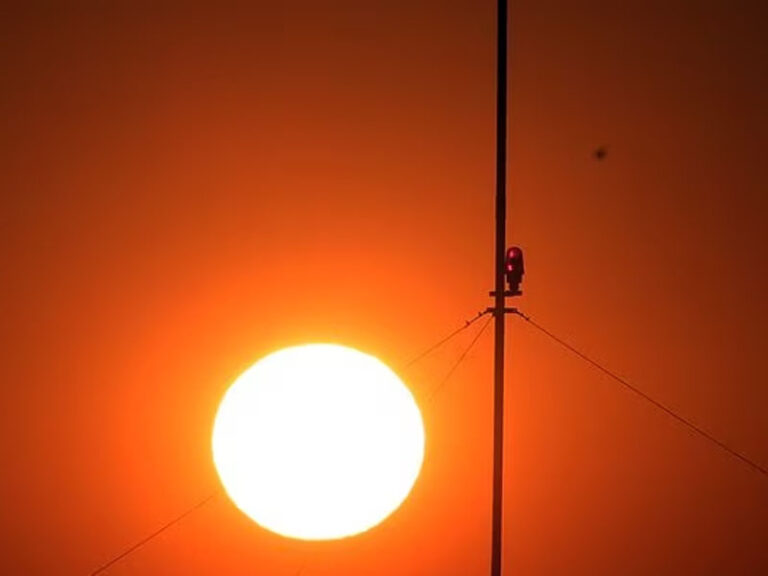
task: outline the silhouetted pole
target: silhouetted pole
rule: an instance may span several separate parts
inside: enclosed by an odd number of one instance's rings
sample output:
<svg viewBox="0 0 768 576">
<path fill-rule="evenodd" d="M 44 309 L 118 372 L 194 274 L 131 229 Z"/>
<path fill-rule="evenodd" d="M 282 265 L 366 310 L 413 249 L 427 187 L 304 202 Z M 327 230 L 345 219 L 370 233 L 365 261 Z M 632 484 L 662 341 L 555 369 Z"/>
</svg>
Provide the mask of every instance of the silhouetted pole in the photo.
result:
<svg viewBox="0 0 768 576">
<path fill-rule="evenodd" d="M 498 0 L 497 63 L 497 114 L 496 137 L 496 234 L 494 315 L 495 319 L 494 381 L 493 469 L 492 524 L 491 576 L 502 576 L 502 501 L 503 479 L 504 357 L 505 317 L 505 278 L 504 269 L 506 250 L 506 203 L 507 85 L 507 0 Z"/>
</svg>

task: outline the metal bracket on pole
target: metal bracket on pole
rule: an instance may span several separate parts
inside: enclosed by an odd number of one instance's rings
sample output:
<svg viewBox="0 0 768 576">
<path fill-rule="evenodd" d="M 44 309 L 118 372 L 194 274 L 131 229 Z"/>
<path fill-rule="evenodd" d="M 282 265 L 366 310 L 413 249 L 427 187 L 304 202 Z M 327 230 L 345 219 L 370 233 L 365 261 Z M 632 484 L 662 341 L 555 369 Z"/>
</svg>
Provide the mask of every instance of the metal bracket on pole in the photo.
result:
<svg viewBox="0 0 768 576">
<path fill-rule="evenodd" d="M 505 315 L 506 314 L 512 314 L 521 315 L 522 317 L 522 313 L 516 308 L 512 307 L 505 307 L 503 311 Z M 495 314 L 497 310 L 493 307 L 489 307 L 485 309 L 485 313 Z"/>
</svg>

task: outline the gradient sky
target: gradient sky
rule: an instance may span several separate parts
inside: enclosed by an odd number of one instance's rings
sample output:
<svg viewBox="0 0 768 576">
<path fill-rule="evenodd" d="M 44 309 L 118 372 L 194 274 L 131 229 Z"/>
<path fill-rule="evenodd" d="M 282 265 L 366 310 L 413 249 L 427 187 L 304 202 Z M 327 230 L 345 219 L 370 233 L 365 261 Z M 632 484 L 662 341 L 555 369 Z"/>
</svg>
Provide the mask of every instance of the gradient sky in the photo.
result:
<svg viewBox="0 0 768 576">
<path fill-rule="evenodd" d="M 335 341 L 361 348 L 396 367 L 489 303 L 493 254 L 495 1 L 325 1 L 237 3 L 5 3 L 0 10 L 0 225 L 2 342 L 0 569 L 5 574 L 85 574 L 217 488 L 209 443 L 214 412 L 227 385 L 255 359 L 281 346 L 310 341 Z M 534 1 L 511 3 L 509 238 L 525 248 L 527 274 L 520 308 L 724 441 L 768 465 L 768 370 L 764 327 L 768 321 L 768 162 L 768 44 L 763 3 L 720 1 Z M 504 564 L 513 575 L 768 574 L 768 481 L 520 323 L 510 318 Z M 390 519 L 365 535 L 336 543 L 308 544 L 279 538 L 259 528 L 220 497 L 108 572 L 117 575 L 292 575 L 306 561 L 305 575 L 485 575 L 489 564 L 491 443 L 491 332 L 431 403 L 426 398 L 472 336 L 468 333 L 404 376 L 422 405 L 427 428 L 426 464 L 410 498 Z M 608 147 L 605 161 L 592 158 L 598 146 Z"/>
</svg>

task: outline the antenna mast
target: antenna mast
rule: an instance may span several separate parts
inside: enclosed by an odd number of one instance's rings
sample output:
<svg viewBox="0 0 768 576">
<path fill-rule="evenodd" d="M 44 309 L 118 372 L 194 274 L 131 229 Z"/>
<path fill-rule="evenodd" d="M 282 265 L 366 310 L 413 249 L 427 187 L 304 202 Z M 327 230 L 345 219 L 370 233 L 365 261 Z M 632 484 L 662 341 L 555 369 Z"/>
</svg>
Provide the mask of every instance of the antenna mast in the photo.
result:
<svg viewBox="0 0 768 576">
<path fill-rule="evenodd" d="M 495 320 L 494 379 L 493 462 L 492 530 L 491 576 L 502 576 L 502 518 L 504 403 L 504 356 L 505 310 L 506 204 L 507 126 L 507 45 L 508 11 L 507 0 L 498 0 L 497 23 L 497 110 L 496 137 L 496 209 L 495 284 L 493 313 Z"/>
</svg>

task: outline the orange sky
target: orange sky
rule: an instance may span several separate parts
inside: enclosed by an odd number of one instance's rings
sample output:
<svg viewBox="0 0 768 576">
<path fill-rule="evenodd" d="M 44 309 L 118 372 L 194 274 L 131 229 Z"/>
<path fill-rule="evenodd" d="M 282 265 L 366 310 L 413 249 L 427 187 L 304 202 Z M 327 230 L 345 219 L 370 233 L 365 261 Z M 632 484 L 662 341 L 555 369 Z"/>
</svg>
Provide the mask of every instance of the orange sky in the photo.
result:
<svg viewBox="0 0 768 576">
<path fill-rule="evenodd" d="M 208 445 L 216 404 L 232 378 L 261 355 L 290 343 L 331 340 L 358 347 L 396 366 L 484 307 L 492 284 L 494 120 L 494 2 L 351 1 L 337 2 L 185 3 L 184 8 L 126 3 L 125 7 L 4 6 L 0 12 L 0 227 L 3 385 L 0 568 L 6 574 L 84 574 L 208 494 L 218 485 Z M 763 466 L 768 463 L 768 368 L 764 365 L 768 252 L 766 181 L 768 49 L 761 3 L 700 1 L 550 2 L 512 2 L 509 239 L 525 247 L 527 275 L 520 308 Z M 768 572 L 768 481 L 510 318 L 504 567 L 513 574 L 755 574 Z M 365 535 L 337 543 L 309 544 L 281 539 L 258 528 L 222 497 L 110 570 L 109 574 L 291 575 L 306 561 L 305 575 L 462 575 L 487 573 L 489 558 L 491 441 L 491 331 L 433 402 L 424 399 L 465 347 L 469 333 L 404 376 L 423 406 L 427 430 L 426 464 L 410 498 L 389 520 Z M 609 152 L 601 163 L 591 153 L 602 144 Z"/>
</svg>

